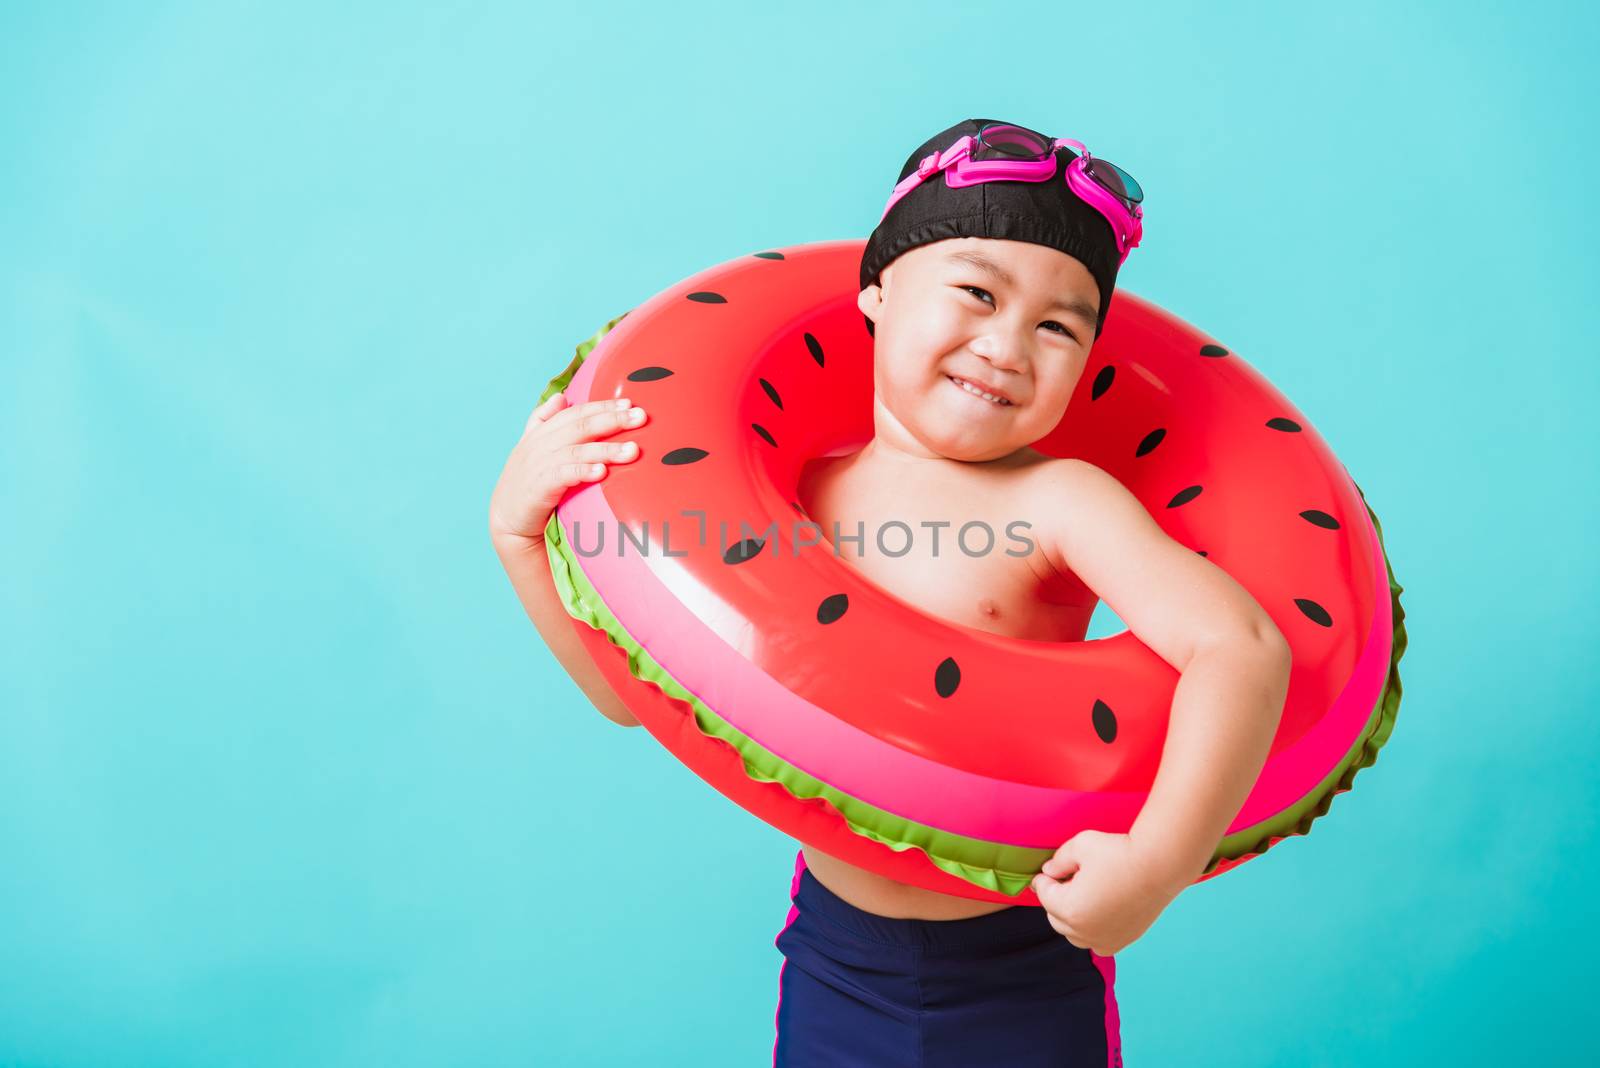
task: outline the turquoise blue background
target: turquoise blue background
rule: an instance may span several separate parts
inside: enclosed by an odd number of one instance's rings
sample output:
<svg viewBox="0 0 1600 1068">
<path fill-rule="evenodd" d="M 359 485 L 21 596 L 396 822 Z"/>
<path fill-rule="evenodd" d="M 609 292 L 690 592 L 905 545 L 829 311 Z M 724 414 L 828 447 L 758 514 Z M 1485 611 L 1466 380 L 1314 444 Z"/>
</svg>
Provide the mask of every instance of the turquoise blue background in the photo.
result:
<svg viewBox="0 0 1600 1068">
<path fill-rule="evenodd" d="M 1311 834 L 1183 895 L 1117 963 L 1127 1065 L 1594 1064 L 1592 892 L 1597 866 L 1596 438 L 1595 18 L 1580 4 L 1262 5 L 1012 3 L 988 16 L 926 3 L 634 6 L 7 3 L 0 10 L 0 545 L 0 1063 L 8 1065 L 755 1065 L 768 1063 L 794 844 L 685 772 L 647 733 L 616 728 L 585 702 L 526 620 L 485 533 L 488 495 L 543 385 L 601 323 L 690 273 L 759 249 L 867 234 L 909 149 L 958 118 L 996 115 L 1078 137 L 1137 176 L 1149 191 L 1147 236 L 1119 280 L 1222 339 L 1281 388 L 1333 445 L 1382 519 L 1409 618 L 1404 701 L 1393 740 Z"/>
</svg>

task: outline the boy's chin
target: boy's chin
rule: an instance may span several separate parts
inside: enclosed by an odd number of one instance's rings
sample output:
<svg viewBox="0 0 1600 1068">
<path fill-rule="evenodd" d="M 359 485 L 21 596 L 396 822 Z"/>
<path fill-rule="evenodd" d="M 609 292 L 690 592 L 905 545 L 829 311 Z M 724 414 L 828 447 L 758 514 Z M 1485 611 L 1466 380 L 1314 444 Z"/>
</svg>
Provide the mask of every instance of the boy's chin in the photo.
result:
<svg viewBox="0 0 1600 1068">
<path fill-rule="evenodd" d="M 1027 442 L 1013 441 L 1010 436 L 992 435 L 973 435 L 953 437 L 946 434 L 933 433 L 924 435 L 923 439 L 929 448 L 950 459 L 971 462 L 980 462 L 1004 457 L 1026 446 Z"/>
</svg>

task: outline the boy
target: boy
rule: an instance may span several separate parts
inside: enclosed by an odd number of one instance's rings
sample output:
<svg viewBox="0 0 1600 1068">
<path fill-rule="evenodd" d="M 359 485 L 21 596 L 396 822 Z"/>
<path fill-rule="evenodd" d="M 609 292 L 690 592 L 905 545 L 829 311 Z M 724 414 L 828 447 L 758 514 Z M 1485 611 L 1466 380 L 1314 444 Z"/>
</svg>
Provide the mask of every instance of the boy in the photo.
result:
<svg viewBox="0 0 1600 1068">
<path fill-rule="evenodd" d="M 801 477 L 801 504 L 822 528 L 980 519 L 997 531 L 1025 519 L 1035 544 L 1031 555 L 941 553 L 922 543 L 900 557 L 851 555 L 852 565 L 910 604 L 979 629 L 1036 640 L 1081 641 L 1097 598 L 1106 600 L 1136 636 L 1181 673 L 1158 780 L 1129 834 L 1084 832 L 1063 844 L 1032 885 L 1044 908 L 980 902 L 900 884 L 805 846 L 796 859 L 791 911 L 776 944 L 782 952 L 774 1064 L 818 1066 L 1121 1065 L 1111 956 L 1136 939 L 1203 869 L 1262 768 L 1288 690 L 1289 648 L 1265 612 L 1227 573 L 1168 538 L 1119 482 L 1086 462 L 1049 457 L 1029 447 L 1059 423 L 1105 321 L 1119 264 L 1137 238 L 1136 221 L 1097 191 L 1066 179 L 1073 156 L 1024 128 L 973 118 L 940 132 L 911 153 L 891 204 L 864 250 L 858 304 L 874 337 L 874 437 L 859 453 L 813 460 Z M 551 585 L 542 544 L 543 523 L 568 486 L 604 476 L 604 462 L 629 462 L 638 455 L 632 443 L 588 440 L 642 424 L 644 415 L 603 400 L 565 412 L 559 395 L 535 412 L 495 491 L 490 518 L 495 546 L 542 635 L 602 713 L 620 723 L 637 723 L 583 655 Z M 982 177 L 982 167 L 960 170 L 955 185 L 940 179 L 962 156 L 1027 155 L 1034 139 L 1048 148 L 1016 179 Z M 917 169 L 933 153 L 940 167 Z"/>
</svg>

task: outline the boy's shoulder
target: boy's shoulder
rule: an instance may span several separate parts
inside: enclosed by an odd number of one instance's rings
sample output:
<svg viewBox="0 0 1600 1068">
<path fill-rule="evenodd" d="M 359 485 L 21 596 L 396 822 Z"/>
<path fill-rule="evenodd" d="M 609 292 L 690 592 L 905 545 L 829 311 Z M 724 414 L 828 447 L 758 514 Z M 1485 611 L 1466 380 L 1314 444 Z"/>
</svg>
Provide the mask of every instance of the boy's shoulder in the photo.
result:
<svg viewBox="0 0 1600 1068">
<path fill-rule="evenodd" d="M 1103 469 L 1081 458 L 1045 456 L 1028 467 L 1030 488 L 1047 495 L 1047 499 L 1065 508 L 1081 509 L 1086 507 L 1092 512 L 1096 506 L 1123 505 L 1129 501 L 1138 502 L 1121 482 Z"/>
<path fill-rule="evenodd" d="M 1036 503 L 1044 549 L 1054 565 L 1078 572 L 1082 556 L 1091 553 L 1112 553 L 1119 544 L 1126 550 L 1149 545 L 1150 536 L 1160 531 L 1153 518 L 1134 494 L 1113 475 L 1084 459 L 1051 457 L 1033 466 L 1028 473 L 1028 493 Z"/>
</svg>

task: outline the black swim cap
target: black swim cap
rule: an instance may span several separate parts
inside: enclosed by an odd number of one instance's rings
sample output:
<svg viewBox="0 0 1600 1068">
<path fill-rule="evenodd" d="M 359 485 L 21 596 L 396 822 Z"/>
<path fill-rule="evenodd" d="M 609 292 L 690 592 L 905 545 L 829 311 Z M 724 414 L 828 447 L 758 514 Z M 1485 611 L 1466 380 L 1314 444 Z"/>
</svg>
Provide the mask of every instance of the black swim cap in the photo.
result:
<svg viewBox="0 0 1600 1068">
<path fill-rule="evenodd" d="M 1108 312 L 1120 263 L 1111 223 L 1069 189 L 1061 172 L 1067 161 L 1066 153 L 1056 152 L 1057 171 L 1045 182 L 992 181 L 951 189 L 941 174 L 925 181 L 897 202 L 868 238 L 860 268 L 860 289 L 879 283 L 880 272 L 902 253 L 922 245 L 951 238 L 974 237 L 1025 241 L 1054 248 L 1081 261 L 1097 283 L 1100 298 L 1095 337 L 1100 335 Z M 943 130 L 921 144 L 907 159 L 896 182 L 914 173 L 920 160 L 932 152 L 942 152 L 963 135 L 976 135 L 985 124 L 999 120 L 969 119 Z M 868 332 L 873 334 L 873 323 L 867 319 Z"/>
</svg>

